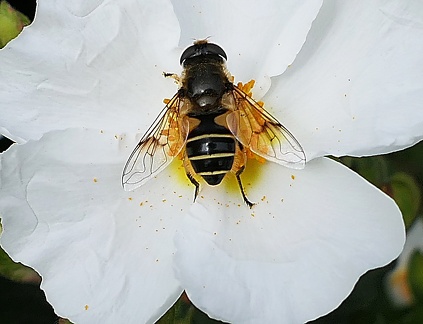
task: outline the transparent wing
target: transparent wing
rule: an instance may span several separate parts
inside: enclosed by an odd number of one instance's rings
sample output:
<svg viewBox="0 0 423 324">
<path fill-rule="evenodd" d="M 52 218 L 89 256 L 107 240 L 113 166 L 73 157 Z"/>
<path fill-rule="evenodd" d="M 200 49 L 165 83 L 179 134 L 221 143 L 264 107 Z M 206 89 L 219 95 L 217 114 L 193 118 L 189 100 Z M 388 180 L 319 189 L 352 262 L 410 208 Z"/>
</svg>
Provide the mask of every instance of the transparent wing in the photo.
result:
<svg viewBox="0 0 423 324">
<path fill-rule="evenodd" d="M 137 188 L 162 171 L 179 153 L 184 146 L 187 138 L 189 125 L 186 116 L 180 116 L 180 109 L 184 102 L 180 97 L 178 92 L 167 104 L 144 135 L 129 157 L 125 165 L 122 176 L 122 184 L 125 190 L 129 191 Z"/>
<path fill-rule="evenodd" d="M 300 144 L 290 132 L 274 117 L 263 108 L 261 104 L 252 99 L 250 90 L 255 83 L 251 82 L 242 87 L 242 84 L 234 85 L 234 90 L 227 95 L 232 97 L 228 99 L 235 108 L 233 112 L 229 113 L 226 119 L 229 128 L 236 138 L 240 142 L 256 154 L 266 159 L 291 168 L 298 169 L 304 168 L 306 160 L 305 154 Z"/>
</svg>

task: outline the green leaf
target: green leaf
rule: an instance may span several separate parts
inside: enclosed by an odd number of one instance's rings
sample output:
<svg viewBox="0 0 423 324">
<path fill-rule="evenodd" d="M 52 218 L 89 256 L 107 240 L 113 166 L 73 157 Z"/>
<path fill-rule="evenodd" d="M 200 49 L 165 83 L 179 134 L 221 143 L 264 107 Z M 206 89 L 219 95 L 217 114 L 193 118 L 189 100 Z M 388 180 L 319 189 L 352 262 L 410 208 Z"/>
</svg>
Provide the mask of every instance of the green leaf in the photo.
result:
<svg viewBox="0 0 423 324">
<path fill-rule="evenodd" d="M 183 293 L 175 304 L 155 323 L 158 324 L 188 324 L 192 323 L 192 315 L 194 310 L 194 306 L 190 302 L 185 293 Z"/>
<path fill-rule="evenodd" d="M 370 182 L 379 188 L 382 187 L 388 183 L 389 179 L 390 170 L 387 162 L 384 156 L 376 156 L 372 157 L 356 158 L 348 157 L 344 157 L 340 160 L 346 165 L 354 170 Z"/>
<path fill-rule="evenodd" d="M 39 275 L 31 268 L 25 266 L 20 263 L 15 263 L 0 246 L 0 275 L 4 277 L 17 282 L 34 283 L 39 283 L 40 279 Z M 0 220 L 0 235 L 1 237 L 2 231 L 1 217 Z"/>
<path fill-rule="evenodd" d="M 18 35 L 22 31 L 23 27 L 29 25 L 31 20 L 21 13 L 17 11 L 5 1 L 0 1 L 0 48 L 3 48 L 7 43 Z"/>
<path fill-rule="evenodd" d="M 423 323 L 423 307 L 418 307 L 418 306 L 411 309 L 402 317 L 400 321 L 398 321 L 398 324 L 416 324 Z M 391 323 L 396 323 L 394 322 L 388 322 Z"/>
<path fill-rule="evenodd" d="M 416 250 L 412 254 L 409 261 L 408 272 L 408 279 L 413 295 L 418 303 L 423 303 L 423 255 L 420 251 Z"/>
<path fill-rule="evenodd" d="M 408 229 L 416 217 L 420 207 L 421 198 L 421 194 L 420 189 L 413 177 L 406 173 L 402 172 L 397 172 L 392 176 L 390 184 L 390 193 L 391 195 L 398 205 L 403 215 L 404 221 Z"/>
<path fill-rule="evenodd" d="M 7 254 L 0 248 L 0 275 L 1 275 L 11 280 L 18 282 L 24 282 L 39 283 L 40 279 L 37 273 L 32 269 L 21 264 L 22 263 L 17 263 L 13 262 Z"/>
</svg>

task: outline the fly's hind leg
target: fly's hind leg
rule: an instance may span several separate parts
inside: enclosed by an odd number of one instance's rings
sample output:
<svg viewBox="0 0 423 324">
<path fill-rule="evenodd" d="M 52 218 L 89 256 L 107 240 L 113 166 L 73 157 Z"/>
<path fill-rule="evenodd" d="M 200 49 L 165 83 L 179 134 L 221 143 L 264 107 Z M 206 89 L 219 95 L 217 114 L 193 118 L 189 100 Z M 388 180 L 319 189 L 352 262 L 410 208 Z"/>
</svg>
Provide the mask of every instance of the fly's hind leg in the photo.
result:
<svg viewBox="0 0 423 324">
<path fill-rule="evenodd" d="M 193 174 L 193 170 L 191 165 L 187 157 L 185 157 L 183 162 L 186 174 L 191 183 L 195 186 L 194 198 L 193 202 L 195 202 L 199 192 L 200 186 L 199 182 L 194 178 Z"/>
<path fill-rule="evenodd" d="M 247 161 L 247 157 L 245 149 L 241 143 L 237 141 L 237 146 L 236 148 L 233 166 L 231 170 L 235 175 L 245 204 L 251 209 L 255 204 L 256 203 L 251 202 L 247 197 L 242 184 L 240 176 L 244 170 Z"/>
<path fill-rule="evenodd" d="M 252 208 L 255 204 L 256 203 L 252 203 L 247 197 L 244 190 L 240 177 L 241 173 L 244 171 L 245 167 L 246 166 L 242 166 L 236 173 L 236 177 L 242 196 L 244 201 L 249 208 L 252 209 Z"/>
<path fill-rule="evenodd" d="M 198 195 L 199 191 L 199 186 L 200 186 L 198 181 L 196 181 L 196 180 L 190 173 L 186 173 L 188 178 L 190 181 L 195 187 L 194 199 L 193 201 L 194 203 Z"/>
</svg>

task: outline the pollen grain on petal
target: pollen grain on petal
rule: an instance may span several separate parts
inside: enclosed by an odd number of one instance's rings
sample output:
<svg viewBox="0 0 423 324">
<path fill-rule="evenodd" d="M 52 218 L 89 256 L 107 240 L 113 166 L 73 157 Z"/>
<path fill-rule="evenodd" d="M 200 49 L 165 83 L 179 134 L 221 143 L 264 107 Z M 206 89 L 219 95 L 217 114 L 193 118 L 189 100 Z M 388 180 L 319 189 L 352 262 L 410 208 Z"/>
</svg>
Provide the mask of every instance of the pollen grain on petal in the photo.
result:
<svg viewBox="0 0 423 324">
<path fill-rule="evenodd" d="M 85 310 L 87 311 L 89 309 L 89 305 L 86 304 L 84 307 Z"/>
<path fill-rule="evenodd" d="M 93 178 L 93 182 L 96 183 L 98 182 L 98 179 L 97 178 Z"/>
</svg>

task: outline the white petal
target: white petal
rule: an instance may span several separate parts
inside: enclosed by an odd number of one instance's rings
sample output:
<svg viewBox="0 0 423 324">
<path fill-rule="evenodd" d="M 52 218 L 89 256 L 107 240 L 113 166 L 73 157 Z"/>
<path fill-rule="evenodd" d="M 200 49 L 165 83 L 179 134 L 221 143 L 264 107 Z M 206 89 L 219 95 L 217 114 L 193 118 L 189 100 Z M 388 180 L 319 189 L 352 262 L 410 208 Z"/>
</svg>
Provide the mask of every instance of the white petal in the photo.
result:
<svg viewBox="0 0 423 324">
<path fill-rule="evenodd" d="M 297 137 L 306 151 L 308 158 L 330 154 L 338 156 L 345 155 L 363 156 L 391 152 L 409 146 L 423 138 L 423 110 L 421 106 L 423 99 L 423 6 L 421 1 L 364 1 L 326 1 L 314 23 L 304 46 L 291 67 L 280 77 L 275 80 L 266 103 L 274 108 L 281 120 Z"/>
<path fill-rule="evenodd" d="M 177 224 L 192 201 L 193 188 L 173 182 L 174 172 L 172 167 L 135 192 L 125 192 L 119 182 L 124 162 L 134 144 L 113 134 L 82 130 L 50 132 L 39 141 L 13 147 L 1 156 L 1 174 L 0 211 L 3 224 L 2 245 L 12 258 L 36 269 L 43 278 L 42 287 L 58 315 L 69 318 L 76 323 L 88 323 L 155 322 L 175 301 L 183 290 L 174 276 L 172 261 L 175 250 L 173 239 Z"/>
<path fill-rule="evenodd" d="M 302 171 L 294 171 L 272 164 L 266 165 L 253 187 L 246 187 L 249 198 L 259 203 L 250 210 L 245 205 L 238 205 L 240 198 L 224 190 L 205 188 L 201 194 L 205 197 L 192 207 L 191 212 L 184 220 L 182 230 L 176 235 L 176 253 L 177 276 L 194 304 L 215 318 L 236 323 L 303 323 L 327 313 L 336 307 L 349 294 L 360 275 L 368 270 L 388 263 L 400 253 L 404 242 L 404 227 L 399 209 L 391 199 L 348 169 L 330 159 L 319 159 L 312 162 Z M 216 204 L 212 198 L 223 204 Z"/>
<path fill-rule="evenodd" d="M 217 1 L 207 1 L 177 0 L 172 2 L 181 26 L 181 47 L 190 45 L 193 39 L 203 39 L 210 36 L 210 41 L 220 44 L 228 55 L 228 68 L 238 81 L 246 82 L 252 79 L 257 79 L 256 97 L 260 97 L 267 91 L 270 84 L 269 77 L 280 74 L 290 65 L 304 43 L 312 22 L 315 18 L 322 4 L 322 0 L 305 1 L 291 0 L 282 2 L 277 0 L 263 2 L 253 1 L 229 1 L 225 0 Z"/>
<path fill-rule="evenodd" d="M 122 132 L 131 131 L 148 126 L 163 106 L 163 98 L 172 96 L 177 90 L 172 81 L 163 79 L 162 72 L 180 68 L 178 59 L 179 51 L 175 51 L 179 37 L 179 26 L 170 3 L 166 0 L 154 1 L 123 0 L 118 2 L 96 0 L 67 2 L 54 0 L 39 1 L 35 22 L 19 37 L 0 52 L 0 60 L 2 68 L 0 80 L 0 114 L 2 118 L 1 133 L 13 135 L 13 139 L 22 142 L 29 139 L 37 139 L 43 134 L 51 130 L 82 126 Z"/>
</svg>

